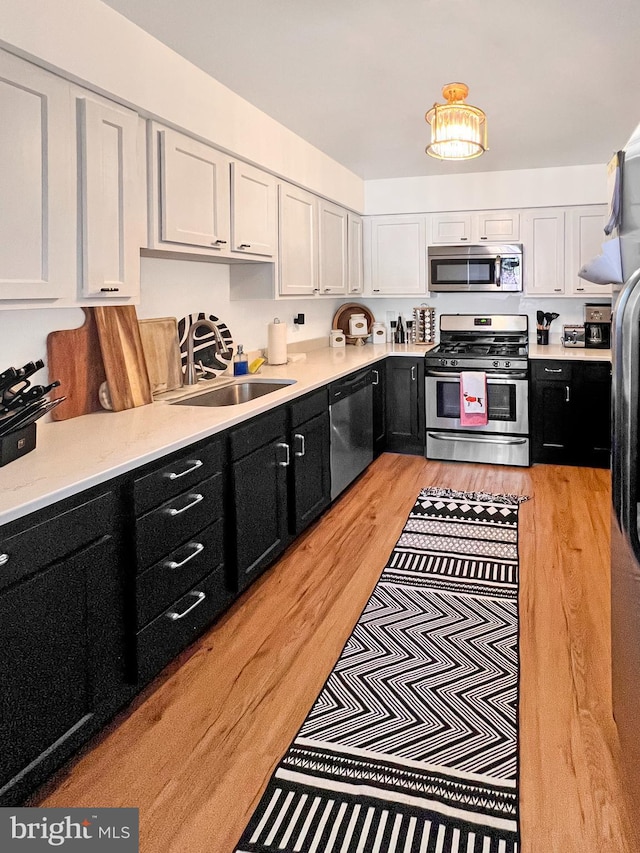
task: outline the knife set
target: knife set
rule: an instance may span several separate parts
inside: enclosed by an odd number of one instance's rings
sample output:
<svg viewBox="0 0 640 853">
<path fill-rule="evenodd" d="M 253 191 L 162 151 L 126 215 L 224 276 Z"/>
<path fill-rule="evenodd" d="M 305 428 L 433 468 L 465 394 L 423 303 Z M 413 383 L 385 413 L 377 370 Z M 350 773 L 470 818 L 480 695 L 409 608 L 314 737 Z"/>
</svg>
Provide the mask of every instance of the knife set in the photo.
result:
<svg viewBox="0 0 640 853">
<path fill-rule="evenodd" d="M 48 385 L 31 385 L 30 377 L 45 366 L 42 360 L 29 362 L 20 368 L 11 367 L 0 374 L 0 467 L 24 455 L 36 447 L 36 431 L 35 422 L 67 399 L 63 396 L 51 401 L 45 396 L 55 388 L 59 387 L 60 383 L 55 381 Z"/>
</svg>

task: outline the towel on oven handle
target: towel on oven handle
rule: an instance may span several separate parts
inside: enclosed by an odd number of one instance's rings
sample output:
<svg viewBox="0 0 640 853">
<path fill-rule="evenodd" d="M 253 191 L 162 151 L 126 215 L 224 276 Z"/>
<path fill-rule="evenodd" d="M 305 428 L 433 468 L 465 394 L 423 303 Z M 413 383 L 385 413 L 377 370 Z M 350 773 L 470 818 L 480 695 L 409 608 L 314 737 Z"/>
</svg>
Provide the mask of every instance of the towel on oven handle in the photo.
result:
<svg viewBox="0 0 640 853">
<path fill-rule="evenodd" d="M 460 420 L 461 426 L 483 426 L 488 424 L 487 388 L 486 373 L 479 371 L 463 371 L 460 375 Z"/>
</svg>

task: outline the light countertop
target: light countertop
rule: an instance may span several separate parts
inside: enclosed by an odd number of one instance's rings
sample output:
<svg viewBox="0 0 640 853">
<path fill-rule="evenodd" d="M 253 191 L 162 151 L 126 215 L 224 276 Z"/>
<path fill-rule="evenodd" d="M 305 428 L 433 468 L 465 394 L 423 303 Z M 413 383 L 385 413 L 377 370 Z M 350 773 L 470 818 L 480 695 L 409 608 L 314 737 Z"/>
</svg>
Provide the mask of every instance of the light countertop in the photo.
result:
<svg viewBox="0 0 640 853">
<path fill-rule="evenodd" d="M 605 361 L 611 361 L 611 349 L 599 349 L 580 347 L 565 347 L 560 344 L 539 345 L 534 343 L 530 343 L 529 348 L 529 359 L 536 359 L 586 360 Z"/>
<path fill-rule="evenodd" d="M 121 412 L 97 412 L 60 422 L 38 422 L 37 427 L 37 445 L 34 451 L 0 468 L 0 524 L 6 523 L 118 476 L 237 424 L 324 385 L 333 380 L 374 363 L 391 353 L 400 356 L 422 355 L 430 346 L 368 344 L 362 347 L 324 348 L 308 352 L 305 359 L 280 366 L 262 365 L 259 377 L 296 379 L 296 383 L 252 401 L 234 406 L 209 408 L 205 407 L 173 406 L 164 400 Z M 227 384 L 225 380 L 211 380 L 194 389 L 194 393 Z M 175 399 L 191 392 L 190 388 L 164 396 Z"/>
<path fill-rule="evenodd" d="M 168 400 L 183 396 L 191 391 L 183 389 L 151 404 L 122 412 L 98 412 L 61 422 L 37 423 L 37 449 L 0 469 L 0 524 L 6 523 L 99 484 L 229 428 L 249 418 L 267 411 L 361 368 L 371 365 L 390 354 L 397 356 L 420 356 L 433 346 L 367 344 L 361 347 L 323 348 L 306 353 L 305 359 L 280 366 L 263 365 L 259 375 L 264 378 L 292 378 L 296 382 L 256 400 L 234 406 L 213 408 L 170 405 Z M 610 360 L 610 351 L 579 348 L 568 349 L 558 345 L 539 346 L 531 344 L 530 358 L 588 359 Z M 202 384 L 195 392 L 226 384 L 226 380 L 212 380 Z"/>
</svg>

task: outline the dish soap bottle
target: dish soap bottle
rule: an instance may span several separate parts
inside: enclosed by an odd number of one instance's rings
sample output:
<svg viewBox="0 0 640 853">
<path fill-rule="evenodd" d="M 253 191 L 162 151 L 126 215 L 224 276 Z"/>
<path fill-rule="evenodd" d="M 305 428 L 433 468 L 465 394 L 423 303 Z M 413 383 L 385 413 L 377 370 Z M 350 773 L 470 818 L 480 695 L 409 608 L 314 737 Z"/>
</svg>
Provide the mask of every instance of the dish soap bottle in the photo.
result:
<svg viewBox="0 0 640 853">
<path fill-rule="evenodd" d="M 243 344 L 238 344 L 237 351 L 233 359 L 233 370 L 234 376 L 244 375 L 248 374 L 248 357 L 243 351 Z"/>
</svg>

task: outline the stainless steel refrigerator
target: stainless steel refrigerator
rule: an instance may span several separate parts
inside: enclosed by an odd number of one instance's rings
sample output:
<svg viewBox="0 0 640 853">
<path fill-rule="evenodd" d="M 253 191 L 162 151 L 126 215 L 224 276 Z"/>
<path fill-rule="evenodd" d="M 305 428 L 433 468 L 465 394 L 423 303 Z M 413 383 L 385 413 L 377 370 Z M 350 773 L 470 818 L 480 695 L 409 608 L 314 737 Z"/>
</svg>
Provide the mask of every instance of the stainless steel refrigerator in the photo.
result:
<svg viewBox="0 0 640 853">
<path fill-rule="evenodd" d="M 633 803 L 640 807 L 640 647 L 640 591 L 639 480 L 640 350 L 640 125 L 624 150 L 620 170 L 621 203 L 618 228 L 623 285 L 614 286 L 612 336 L 613 400 L 611 561 L 612 567 L 612 691 L 614 716 L 620 736 L 624 769 Z M 640 817 L 632 815 L 637 822 L 640 831 Z"/>
</svg>

